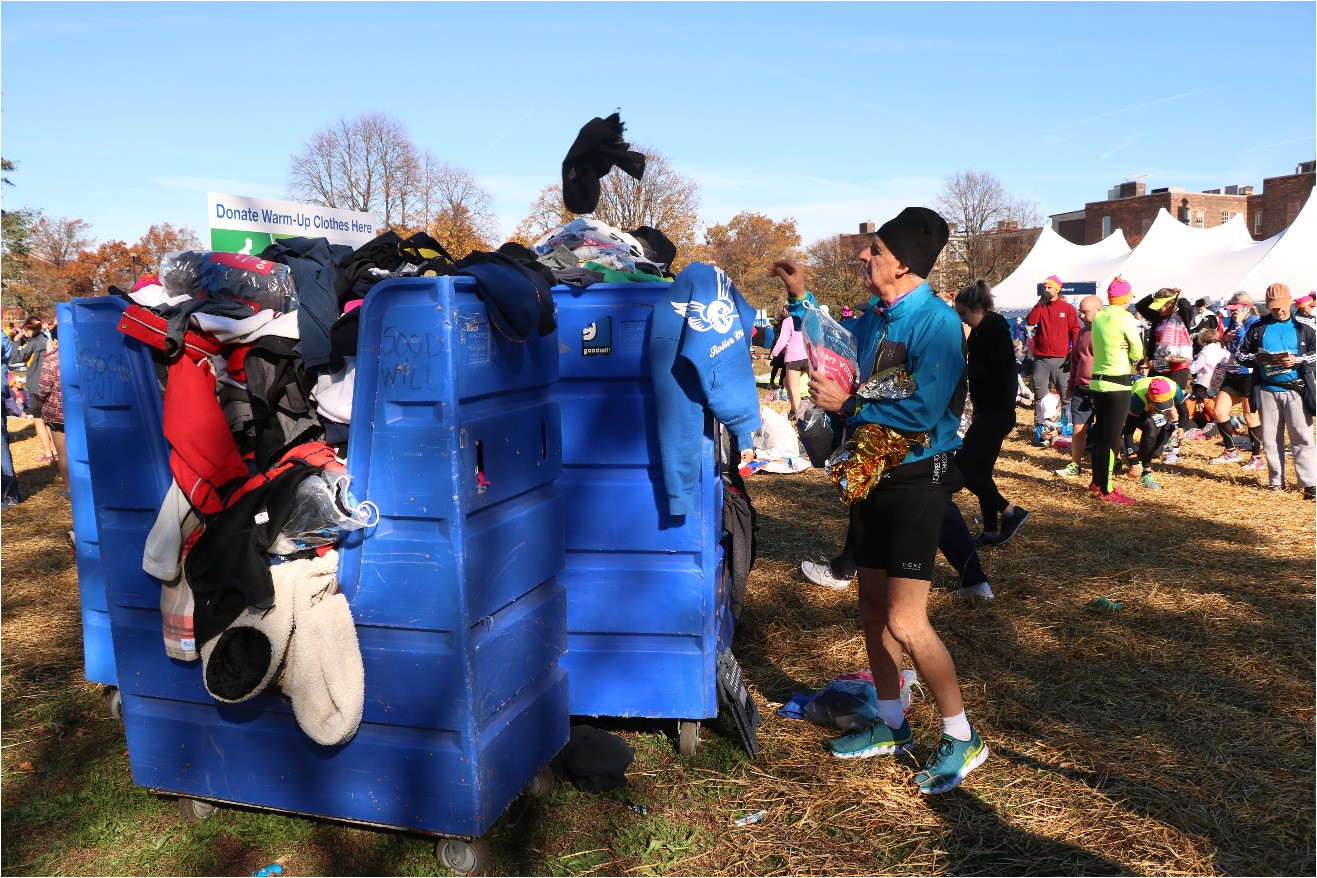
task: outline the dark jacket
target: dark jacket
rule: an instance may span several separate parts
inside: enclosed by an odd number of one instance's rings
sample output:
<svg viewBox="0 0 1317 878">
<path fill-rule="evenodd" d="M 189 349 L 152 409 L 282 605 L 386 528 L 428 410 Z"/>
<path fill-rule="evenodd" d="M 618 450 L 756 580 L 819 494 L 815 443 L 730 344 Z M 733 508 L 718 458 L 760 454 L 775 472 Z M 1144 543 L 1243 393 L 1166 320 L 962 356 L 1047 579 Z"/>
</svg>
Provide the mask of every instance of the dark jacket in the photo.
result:
<svg viewBox="0 0 1317 878">
<path fill-rule="evenodd" d="M 42 333 L 38 333 L 14 352 L 10 359 L 9 364 L 14 367 L 31 359 L 28 364 L 25 380 L 26 385 L 33 393 L 38 388 L 40 380 L 43 360 L 48 347 L 49 339 Z"/>
<path fill-rule="evenodd" d="M 966 371 L 969 387 L 969 395 L 977 415 L 986 412 L 1014 412 L 1017 389 L 1017 368 L 1010 326 L 1005 318 L 995 311 L 987 311 L 977 327 L 971 330 L 967 340 L 967 364 Z"/>
<path fill-rule="evenodd" d="M 1317 412 L 1317 331 L 1310 325 L 1296 321 L 1291 313 L 1290 320 L 1294 322 L 1299 344 L 1295 368 L 1299 373 L 1303 386 L 1300 392 L 1306 415 L 1311 419 Z M 1268 313 L 1252 325 L 1247 331 L 1237 354 L 1237 361 L 1252 368 L 1255 394 L 1263 385 L 1264 365 L 1258 362 L 1256 355 L 1262 347 L 1262 339 L 1266 328 L 1279 322 L 1275 317 Z"/>
</svg>

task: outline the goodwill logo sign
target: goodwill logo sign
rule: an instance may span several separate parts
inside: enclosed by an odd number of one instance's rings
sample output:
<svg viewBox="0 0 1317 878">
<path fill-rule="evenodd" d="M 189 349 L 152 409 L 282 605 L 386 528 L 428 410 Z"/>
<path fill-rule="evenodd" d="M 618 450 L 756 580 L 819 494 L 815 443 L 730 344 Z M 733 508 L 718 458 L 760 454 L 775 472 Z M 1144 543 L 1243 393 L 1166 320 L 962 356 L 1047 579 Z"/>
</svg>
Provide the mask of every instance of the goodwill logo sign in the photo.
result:
<svg viewBox="0 0 1317 878">
<path fill-rule="evenodd" d="M 291 237 L 324 237 L 332 244 L 342 244 L 357 248 L 373 239 L 378 229 L 374 217 L 369 213 L 228 194 L 209 192 L 208 197 L 208 221 L 212 250 L 245 254 L 258 254 L 274 241 Z"/>
</svg>

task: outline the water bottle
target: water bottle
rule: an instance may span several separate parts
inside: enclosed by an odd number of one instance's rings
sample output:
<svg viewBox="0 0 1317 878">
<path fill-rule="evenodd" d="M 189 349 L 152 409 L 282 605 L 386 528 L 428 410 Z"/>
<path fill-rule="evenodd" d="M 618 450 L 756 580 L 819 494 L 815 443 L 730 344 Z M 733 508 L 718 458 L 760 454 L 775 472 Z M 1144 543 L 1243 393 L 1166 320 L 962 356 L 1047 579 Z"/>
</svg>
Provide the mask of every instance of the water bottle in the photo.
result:
<svg viewBox="0 0 1317 878">
<path fill-rule="evenodd" d="M 901 683 L 899 697 L 903 711 L 908 711 L 912 702 L 912 687 L 919 684 L 916 671 L 912 669 L 903 669 L 900 673 L 900 677 Z"/>
</svg>

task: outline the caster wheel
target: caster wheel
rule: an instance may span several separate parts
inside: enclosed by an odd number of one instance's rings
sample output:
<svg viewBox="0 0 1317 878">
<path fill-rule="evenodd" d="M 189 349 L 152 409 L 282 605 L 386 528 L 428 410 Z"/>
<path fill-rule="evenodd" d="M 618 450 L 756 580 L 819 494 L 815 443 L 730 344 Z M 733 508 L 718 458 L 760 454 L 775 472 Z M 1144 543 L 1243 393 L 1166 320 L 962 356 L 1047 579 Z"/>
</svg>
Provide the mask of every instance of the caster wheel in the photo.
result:
<svg viewBox="0 0 1317 878">
<path fill-rule="evenodd" d="M 110 716 L 118 721 L 123 722 L 123 707 L 121 694 L 119 688 L 111 688 L 105 697 L 107 710 Z"/>
<path fill-rule="evenodd" d="M 217 812 L 217 806 L 206 802 L 184 797 L 180 797 L 177 801 L 177 805 L 180 816 L 189 823 L 199 823 L 207 819 Z"/>
<path fill-rule="evenodd" d="M 524 795 L 542 799 L 549 798 L 555 786 L 555 779 L 552 768 L 546 766 L 539 771 L 527 785 L 523 791 Z"/>
<path fill-rule="evenodd" d="M 436 857 L 441 865 L 456 873 L 467 875 L 484 871 L 489 864 L 491 857 L 489 845 L 482 837 L 469 840 L 455 839 L 441 839 L 436 844 Z"/>
<path fill-rule="evenodd" d="M 695 755 L 699 742 L 700 723 L 696 721 L 678 721 L 678 751 L 681 756 L 689 757 Z"/>
</svg>

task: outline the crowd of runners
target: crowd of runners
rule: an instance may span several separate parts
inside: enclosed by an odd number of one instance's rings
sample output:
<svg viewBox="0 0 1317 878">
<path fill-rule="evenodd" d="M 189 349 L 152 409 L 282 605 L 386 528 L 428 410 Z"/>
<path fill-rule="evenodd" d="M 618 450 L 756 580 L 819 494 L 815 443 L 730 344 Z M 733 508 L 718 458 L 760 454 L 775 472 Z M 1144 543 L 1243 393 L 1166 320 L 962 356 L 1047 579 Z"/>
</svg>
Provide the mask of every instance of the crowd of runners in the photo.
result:
<svg viewBox="0 0 1317 878">
<path fill-rule="evenodd" d="M 877 719 L 830 742 L 829 749 L 841 759 L 896 754 L 914 739 L 899 697 L 903 656 L 909 656 L 943 716 L 940 742 L 914 779 L 921 793 L 937 794 L 953 789 L 987 758 L 988 748 L 967 718 L 954 663 L 927 616 L 933 564 L 939 548 L 962 576 L 960 594 L 991 599 L 974 546 L 1003 545 L 1017 534 L 1031 513 L 1002 493 L 993 476 L 1003 442 L 1016 427 L 1017 408 L 1032 403 L 1034 445 L 1068 433 L 1071 460 L 1056 473 L 1071 480 L 1089 476 L 1089 494 L 1098 502 L 1129 506 L 1137 501 L 1118 486 L 1118 476 L 1155 491 L 1158 469 L 1177 464 L 1182 438 L 1219 439 L 1223 450 L 1211 463 L 1265 472 L 1271 490 L 1299 489 L 1309 501 L 1315 497 L 1313 421 L 1317 341 L 1311 291 L 1296 299 L 1283 283 L 1266 288 L 1264 313 L 1243 290 L 1218 311 L 1171 288 L 1145 292 L 1137 302 L 1131 284 L 1117 276 L 1104 291 L 1073 304 L 1061 297 L 1062 280 L 1048 277 L 1036 307 L 1013 323 L 997 312 L 990 287 L 981 281 L 940 297 L 926 280 L 948 237 L 947 223 L 933 210 L 911 207 L 882 226 L 860 257 L 869 302 L 847 325 L 856 340 L 859 369 L 855 390 L 816 372 L 809 376 L 809 401 L 845 421 L 844 441 L 826 467 L 851 513 L 842 554 L 828 562 L 805 561 L 801 571 L 815 583 L 846 589 L 858 573 L 859 608 L 878 702 Z M 787 287 L 778 336 L 792 415 L 802 412 L 793 374 L 810 369 L 797 336 L 801 310 L 814 304 L 799 265 L 779 261 L 771 270 Z M 983 529 L 973 538 L 951 496 L 963 487 L 976 495 Z M 1293 456 L 1294 484 L 1287 484 L 1286 456 Z"/>
</svg>

